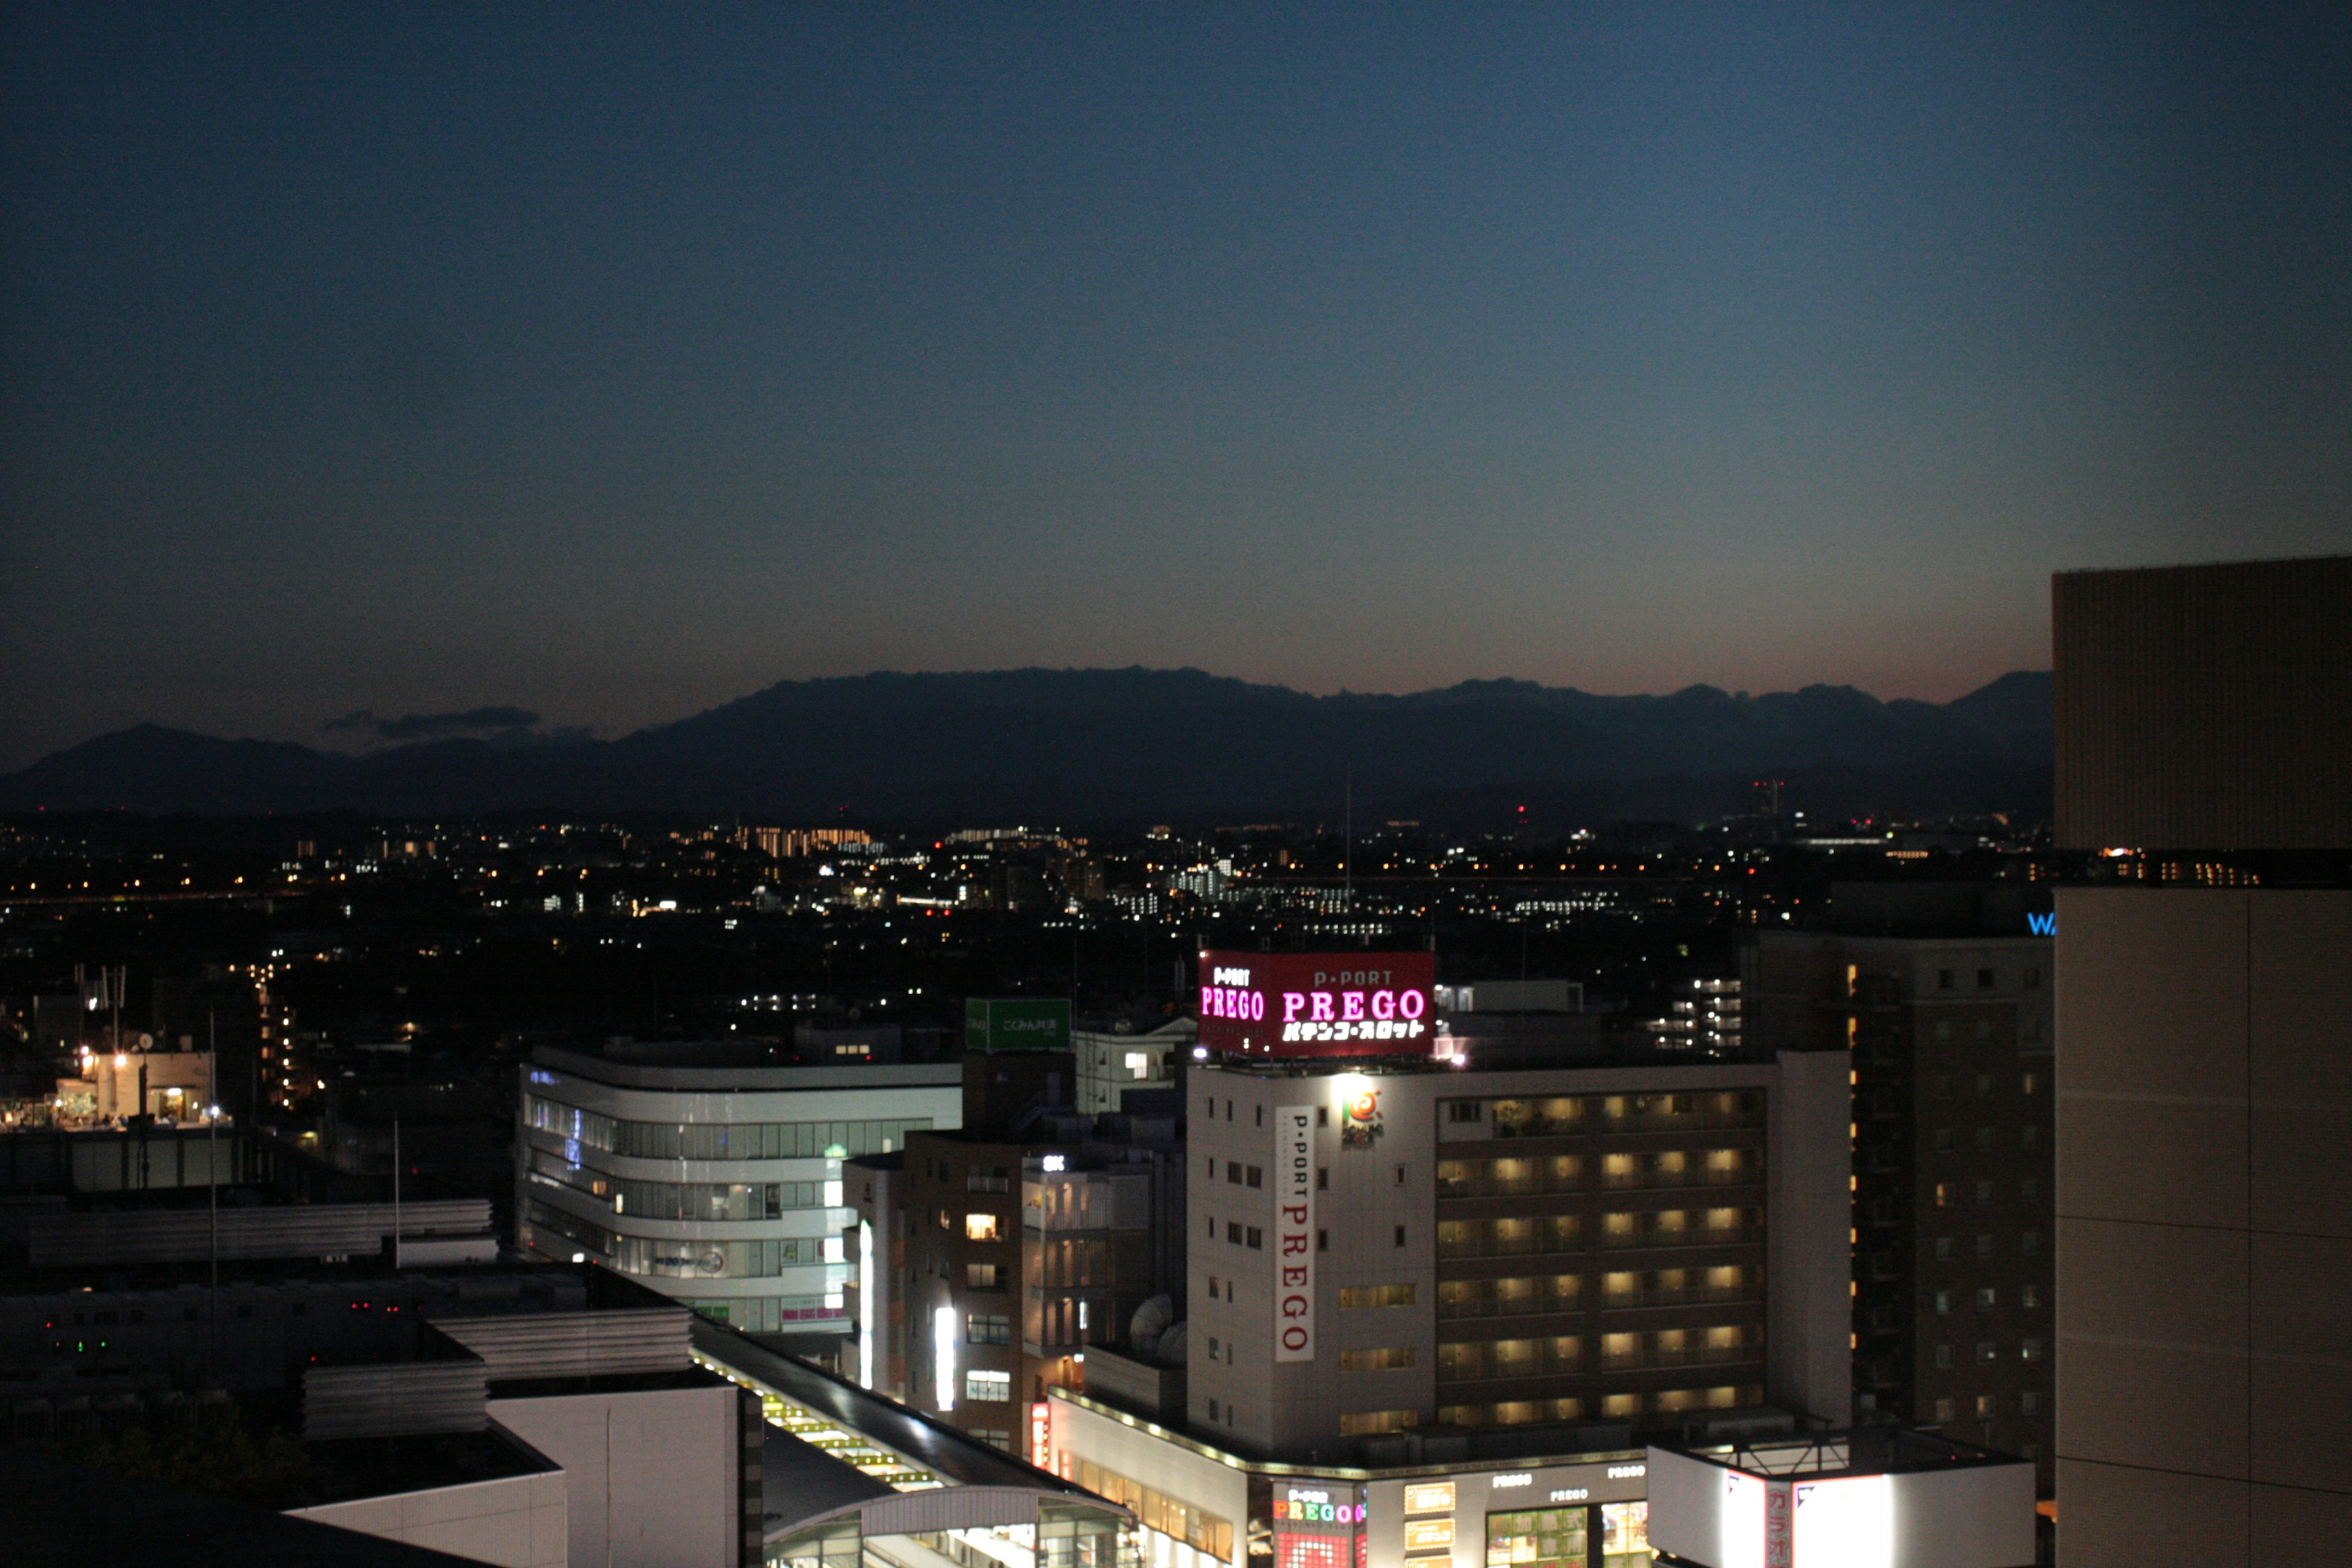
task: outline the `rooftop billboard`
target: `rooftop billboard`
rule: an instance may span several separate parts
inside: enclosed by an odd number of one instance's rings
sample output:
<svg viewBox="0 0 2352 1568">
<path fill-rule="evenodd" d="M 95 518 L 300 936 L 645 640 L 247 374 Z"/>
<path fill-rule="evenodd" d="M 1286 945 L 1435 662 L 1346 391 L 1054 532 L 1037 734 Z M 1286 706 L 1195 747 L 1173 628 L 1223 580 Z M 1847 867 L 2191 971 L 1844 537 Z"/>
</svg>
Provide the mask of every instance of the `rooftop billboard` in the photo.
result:
<svg viewBox="0 0 2352 1568">
<path fill-rule="evenodd" d="M 965 1048 L 971 1052 L 1062 1050 L 1070 1049 L 1071 1009 L 1067 998 L 969 998 L 965 1016 Z"/>
<path fill-rule="evenodd" d="M 1274 1058 L 1433 1055 L 1434 955 L 1425 951 L 1385 952 L 1265 953 L 1204 951 L 1199 955 L 1199 1044 L 1209 1051 Z"/>
</svg>

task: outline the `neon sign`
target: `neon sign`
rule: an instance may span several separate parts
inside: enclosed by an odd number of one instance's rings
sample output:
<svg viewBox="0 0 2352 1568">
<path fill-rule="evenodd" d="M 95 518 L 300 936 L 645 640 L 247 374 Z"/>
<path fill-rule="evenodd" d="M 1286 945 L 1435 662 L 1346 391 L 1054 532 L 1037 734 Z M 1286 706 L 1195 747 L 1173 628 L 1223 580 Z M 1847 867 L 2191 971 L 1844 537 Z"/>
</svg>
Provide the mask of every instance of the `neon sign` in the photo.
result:
<svg viewBox="0 0 2352 1568">
<path fill-rule="evenodd" d="M 1434 957 L 1424 951 L 1383 953 L 1254 954 L 1204 952 L 1200 955 L 1199 988 L 1200 1041 L 1206 1049 L 1276 1056 L 1423 1054 L 1433 1037 Z"/>
<path fill-rule="evenodd" d="M 1334 1503 L 1327 1490 L 1286 1488 L 1284 1494 L 1273 1501 L 1274 1519 L 1286 1521 L 1348 1524 L 1362 1522 L 1364 1510 L 1361 1505 L 1345 1501 Z"/>
<path fill-rule="evenodd" d="M 1274 1252 L 1276 1363 L 1310 1362 L 1315 1359 L 1315 1251 L 1314 1108 L 1307 1104 L 1276 1108 L 1275 1161 L 1276 1218 Z"/>
</svg>

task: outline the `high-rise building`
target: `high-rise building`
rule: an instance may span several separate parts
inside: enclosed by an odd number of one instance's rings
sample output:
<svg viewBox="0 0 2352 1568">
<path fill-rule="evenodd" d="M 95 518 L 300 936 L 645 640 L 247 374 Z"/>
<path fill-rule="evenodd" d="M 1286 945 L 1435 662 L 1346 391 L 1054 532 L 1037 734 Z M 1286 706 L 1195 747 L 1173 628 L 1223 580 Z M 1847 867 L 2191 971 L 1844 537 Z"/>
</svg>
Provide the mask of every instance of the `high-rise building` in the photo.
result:
<svg viewBox="0 0 2352 1568">
<path fill-rule="evenodd" d="M 1476 1070 L 1423 1058 L 1386 1063 L 1222 1063 L 1190 1074 L 1189 1424 L 1238 1451 L 1293 1461 L 1340 1460 L 1368 1437 L 1434 1426 L 1470 1428 L 1606 1420 L 1676 1427 L 1685 1414 L 1787 1402 L 1832 1420 L 1848 1408 L 1844 1059 L 1794 1052 L 1773 1062 Z M 1811 1251 L 1825 1251 L 1835 1277 L 1825 1279 Z"/>
<path fill-rule="evenodd" d="M 2053 584 L 2057 712 L 2056 829 L 2060 847 L 2092 853 L 2092 879 L 2057 890 L 2057 1470 L 2060 1559 L 2072 1568 L 2143 1563 L 2159 1557 L 2234 1564 L 2341 1560 L 2352 1547 L 2352 1020 L 2340 996 L 2352 963 L 2352 556 L 2324 560 L 2060 575 Z"/>
<path fill-rule="evenodd" d="M 1728 1436 L 1841 1423 L 1851 1405 L 1849 1067 L 1842 1051 L 1708 1060 L 1590 1038 L 1576 1014 L 1495 1016 L 1514 1026 L 1497 1037 L 1433 1026 L 1486 1017 L 1477 1011 L 1436 1020 L 1433 966 L 1427 952 L 1202 953 L 1202 1042 L 1182 1079 L 1188 1134 L 1183 1301 L 1082 1390 L 1054 1386 L 1033 1414 L 1033 1436 L 1053 1469 L 1138 1509 L 1152 1561 L 1175 1568 L 1267 1563 L 1271 1568 L 1460 1568 L 1518 1562 L 1647 1568 L 1644 1433 Z"/>
<path fill-rule="evenodd" d="M 1935 1426 L 1963 1440 L 2036 1460 L 2047 1495 L 2053 1466 L 2052 945 L 2047 937 L 2026 934 L 2021 918 L 2017 934 L 1859 935 L 1834 929 L 1759 932 L 1743 953 L 1755 1038 L 1767 1048 L 1834 1051 L 1852 1073 L 1854 1420 Z M 1949 901 L 1931 884 L 1917 903 L 1927 913 Z"/>
<path fill-rule="evenodd" d="M 610 1047 L 601 1056 L 541 1047 L 522 1068 L 516 1156 L 518 1242 L 538 1257 L 601 1263 L 747 1332 L 848 1335 L 854 1325 L 844 1296 L 849 1264 L 842 1236 L 851 1218 L 841 1190 L 845 1160 L 904 1149 L 915 1131 L 957 1125 L 963 1103 L 955 1065 L 886 1064 L 777 1068 L 725 1044 Z"/>
</svg>

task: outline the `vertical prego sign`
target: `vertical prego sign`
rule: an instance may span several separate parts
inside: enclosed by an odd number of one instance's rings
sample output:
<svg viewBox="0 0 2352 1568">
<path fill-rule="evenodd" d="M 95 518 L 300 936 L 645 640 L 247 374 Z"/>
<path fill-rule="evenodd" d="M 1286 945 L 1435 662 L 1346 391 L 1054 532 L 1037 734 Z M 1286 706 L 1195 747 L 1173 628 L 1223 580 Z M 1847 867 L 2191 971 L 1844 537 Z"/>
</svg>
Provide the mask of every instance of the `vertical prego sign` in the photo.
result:
<svg viewBox="0 0 2352 1568">
<path fill-rule="evenodd" d="M 1314 1106 L 1299 1105 L 1277 1107 L 1275 1117 L 1276 1130 L 1275 1321 L 1276 1363 L 1315 1360 L 1315 1221 Z"/>
</svg>

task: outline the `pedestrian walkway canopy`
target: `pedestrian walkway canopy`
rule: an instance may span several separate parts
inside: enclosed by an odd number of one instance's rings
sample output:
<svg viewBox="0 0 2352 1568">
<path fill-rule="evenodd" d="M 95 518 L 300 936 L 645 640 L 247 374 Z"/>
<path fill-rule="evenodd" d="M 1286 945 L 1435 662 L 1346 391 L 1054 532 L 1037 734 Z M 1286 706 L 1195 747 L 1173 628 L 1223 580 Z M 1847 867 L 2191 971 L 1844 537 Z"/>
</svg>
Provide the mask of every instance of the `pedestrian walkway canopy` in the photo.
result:
<svg viewBox="0 0 2352 1568">
<path fill-rule="evenodd" d="M 691 1328 L 696 1362 L 759 1394 L 771 1431 L 763 1454 L 766 1561 L 774 1568 L 1136 1568 L 1136 1521 L 1130 1510 L 810 1364 L 770 1350 L 735 1331 L 698 1318 Z"/>
</svg>

